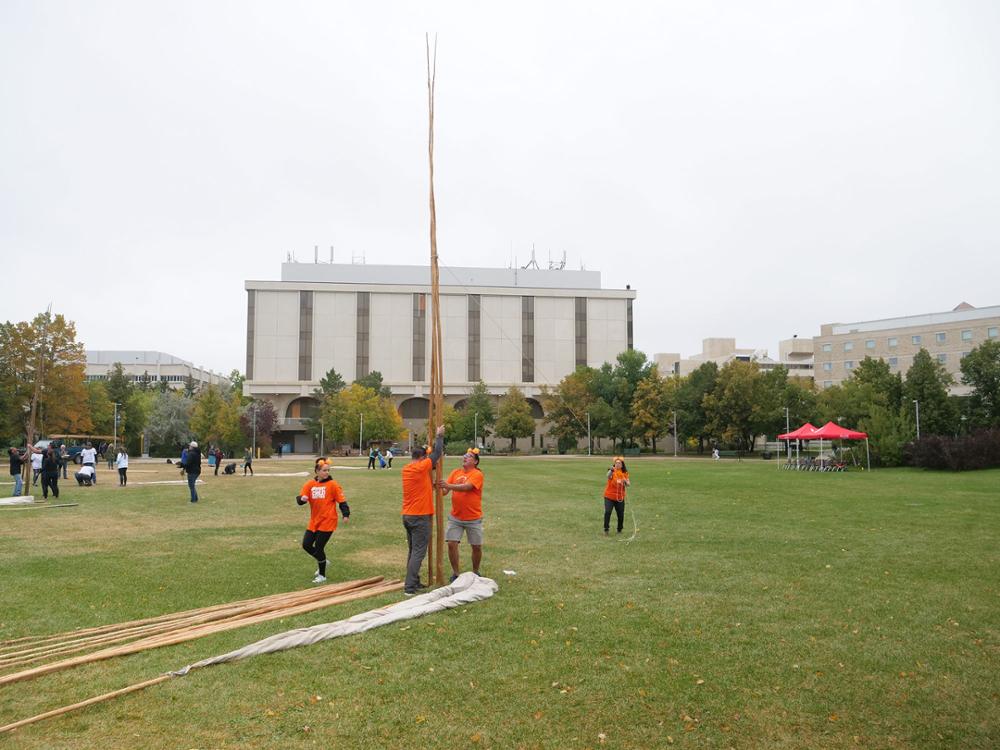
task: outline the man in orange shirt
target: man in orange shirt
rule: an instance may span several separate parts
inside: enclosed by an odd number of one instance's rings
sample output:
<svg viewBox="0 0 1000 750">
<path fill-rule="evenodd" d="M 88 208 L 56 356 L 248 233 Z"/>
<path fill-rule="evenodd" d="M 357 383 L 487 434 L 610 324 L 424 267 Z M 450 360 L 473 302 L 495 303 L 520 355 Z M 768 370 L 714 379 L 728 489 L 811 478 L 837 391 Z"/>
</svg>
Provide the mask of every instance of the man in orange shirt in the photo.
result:
<svg viewBox="0 0 1000 750">
<path fill-rule="evenodd" d="M 433 468 L 443 453 L 443 437 L 445 429 L 443 425 L 437 429 L 433 451 L 428 456 L 425 447 L 417 447 L 412 452 L 412 461 L 402 469 L 403 502 L 402 507 L 402 520 L 407 536 L 408 548 L 407 567 L 404 585 L 404 595 L 412 595 L 427 587 L 420 583 L 420 569 L 426 555 L 432 527 L 431 521 L 434 514 L 434 497 L 432 477 Z"/>
<path fill-rule="evenodd" d="M 302 546 L 305 551 L 317 560 L 318 567 L 312 583 L 322 583 L 327 580 L 325 575 L 327 563 L 325 547 L 338 525 L 337 507 L 339 506 L 345 522 L 349 520 L 350 510 L 340 485 L 330 477 L 330 463 L 321 459 L 316 464 L 316 477 L 304 485 L 296 499 L 298 505 L 310 504 L 310 519 L 302 541 Z"/>
<path fill-rule="evenodd" d="M 445 536 L 448 546 L 449 560 L 453 571 L 451 582 L 457 578 L 460 564 L 459 547 L 464 530 L 472 549 L 471 558 L 473 571 L 478 577 L 482 555 L 483 534 L 482 525 L 482 493 L 484 478 L 479 468 L 479 450 L 473 447 L 463 455 L 461 468 L 453 471 L 447 480 L 441 480 L 440 486 L 445 493 L 452 492 L 452 507 Z"/>
</svg>

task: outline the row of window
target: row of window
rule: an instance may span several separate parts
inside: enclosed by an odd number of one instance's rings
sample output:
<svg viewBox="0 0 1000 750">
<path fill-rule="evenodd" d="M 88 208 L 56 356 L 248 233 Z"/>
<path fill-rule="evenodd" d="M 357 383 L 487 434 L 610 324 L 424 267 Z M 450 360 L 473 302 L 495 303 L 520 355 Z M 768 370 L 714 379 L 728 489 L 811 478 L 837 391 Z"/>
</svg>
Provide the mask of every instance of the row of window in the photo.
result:
<svg viewBox="0 0 1000 750">
<path fill-rule="evenodd" d="M 940 353 L 936 355 L 937 361 L 942 365 L 947 364 L 948 358 L 947 353 Z M 898 367 L 898 357 L 889 357 L 886 360 L 890 367 L 894 368 Z M 844 369 L 849 370 L 853 370 L 856 362 L 849 360 L 843 362 Z M 833 370 L 833 362 L 823 362 L 823 370 L 829 372 Z M 959 360 L 963 359 L 971 353 L 968 351 L 962 351 L 959 355 Z"/>
<path fill-rule="evenodd" d="M 973 332 L 970 328 L 960 331 L 960 337 L 963 342 L 973 342 Z M 947 344 L 947 332 L 938 332 L 934 334 L 934 339 L 937 344 Z M 986 336 L 991 339 L 1000 337 L 1000 327 L 988 327 Z M 899 341 L 898 337 L 894 336 L 886 339 L 887 347 L 892 348 L 897 348 Z M 920 334 L 911 336 L 911 344 L 918 346 L 923 344 L 923 338 Z M 854 341 L 847 341 L 842 344 L 844 352 L 853 351 L 855 345 Z M 865 348 L 872 350 L 876 348 L 876 339 L 867 339 L 864 343 Z M 833 343 L 823 343 L 822 352 L 832 352 Z"/>
<path fill-rule="evenodd" d="M 127 380 L 134 382 L 142 382 L 145 378 L 150 382 L 164 381 L 165 382 L 185 382 L 188 376 L 180 375 L 163 375 L 159 376 L 152 374 L 147 376 L 134 374 L 125 376 Z M 84 376 L 86 381 L 107 381 L 110 377 L 105 374 L 92 374 Z"/>
</svg>

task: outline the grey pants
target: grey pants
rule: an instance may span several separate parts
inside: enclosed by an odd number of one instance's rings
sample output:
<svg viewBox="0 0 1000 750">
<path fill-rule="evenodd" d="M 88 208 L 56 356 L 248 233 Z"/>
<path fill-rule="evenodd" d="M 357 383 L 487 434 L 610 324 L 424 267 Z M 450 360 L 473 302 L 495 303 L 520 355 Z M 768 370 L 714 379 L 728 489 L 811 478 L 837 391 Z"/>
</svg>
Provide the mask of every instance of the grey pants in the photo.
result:
<svg viewBox="0 0 1000 750">
<path fill-rule="evenodd" d="M 404 589 L 410 592 L 415 591 L 420 584 L 420 570 L 427 552 L 432 526 L 432 515 L 402 515 L 403 524 L 407 534 L 408 549 L 407 568 Z"/>
</svg>

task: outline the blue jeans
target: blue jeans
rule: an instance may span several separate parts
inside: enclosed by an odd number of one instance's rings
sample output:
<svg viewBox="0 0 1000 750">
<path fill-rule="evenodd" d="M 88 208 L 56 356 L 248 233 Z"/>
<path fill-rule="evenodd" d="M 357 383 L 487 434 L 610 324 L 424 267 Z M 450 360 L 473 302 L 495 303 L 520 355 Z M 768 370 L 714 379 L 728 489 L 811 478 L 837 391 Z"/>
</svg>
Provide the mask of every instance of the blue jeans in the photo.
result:
<svg viewBox="0 0 1000 750">
<path fill-rule="evenodd" d="M 13 476 L 14 482 L 14 490 L 12 496 L 16 497 L 22 495 L 23 485 L 22 475 L 19 473 Z"/>
<path fill-rule="evenodd" d="M 199 476 L 199 474 L 187 473 L 187 481 L 191 497 L 191 502 L 198 502 L 198 495 L 195 486 Z"/>
</svg>

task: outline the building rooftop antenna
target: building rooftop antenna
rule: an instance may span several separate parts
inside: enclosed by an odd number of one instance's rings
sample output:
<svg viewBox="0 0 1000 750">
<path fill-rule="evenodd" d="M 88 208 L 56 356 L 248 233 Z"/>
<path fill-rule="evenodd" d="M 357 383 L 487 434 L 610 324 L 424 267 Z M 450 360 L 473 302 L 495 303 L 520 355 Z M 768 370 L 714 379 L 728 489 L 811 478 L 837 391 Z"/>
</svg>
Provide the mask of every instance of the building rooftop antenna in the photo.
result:
<svg viewBox="0 0 1000 750">
<path fill-rule="evenodd" d="M 535 246 L 532 242 L 531 260 L 522 268 L 527 269 L 532 268 L 536 269 L 540 269 L 535 256 Z"/>
</svg>

